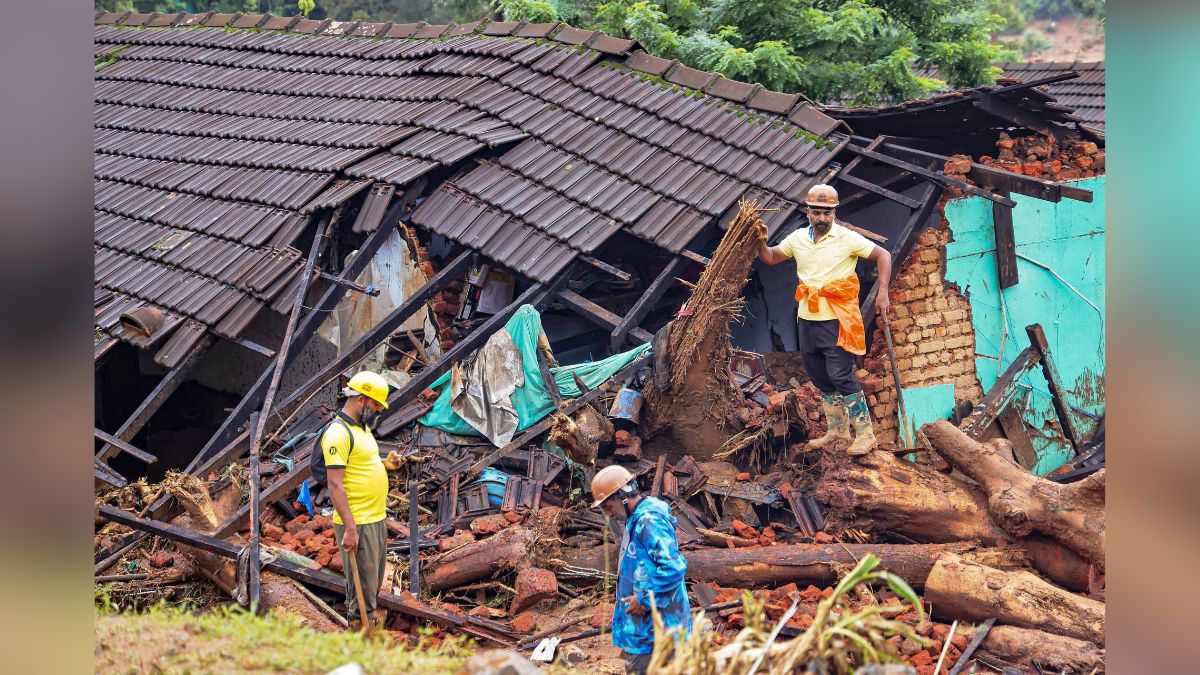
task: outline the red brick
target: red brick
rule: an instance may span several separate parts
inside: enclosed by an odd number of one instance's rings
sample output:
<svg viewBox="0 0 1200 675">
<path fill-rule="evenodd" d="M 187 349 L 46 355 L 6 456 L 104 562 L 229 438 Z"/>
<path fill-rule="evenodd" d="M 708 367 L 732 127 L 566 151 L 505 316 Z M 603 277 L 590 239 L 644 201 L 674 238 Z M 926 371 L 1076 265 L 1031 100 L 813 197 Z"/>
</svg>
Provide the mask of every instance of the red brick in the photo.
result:
<svg viewBox="0 0 1200 675">
<path fill-rule="evenodd" d="M 817 532 L 813 538 L 816 543 L 831 543 L 835 540 L 830 534 L 823 532 Z"/>
<path fill-rule="evenodd" d="M 488 607 L 481 605 L 474 608 L 468 612 L 468 615 L 479 618 L 490 619 L 491 617 L 491 612 Z"/>
<path fill-rule="evenodd" d="M 476 519 L 471 523 L 470 528 L 473 533 L 483 535 L 496 533 L 512 524 L 501 514 L 490 514 Z"/>
<path fill-rule="evenodd" d="M 912 664 L 918 667 L 925 666 L 933 665 L 933 659 L 927 651 L 918 651 L 913 657 L 911 661 Z"/>
<path fill-rule="evenodd" d="M 631 441 L 631 435 L 629 431 L 623 429 L 615 432 L 614 439 L 617 446 L 624 447 L 628 446 Z"/>
<path fill-rule="evenodd" d="M 607 629 L 611 626 L 612 618 L 614 607 L 613 603 L 607 602 L 600 602 L 594 609 L 591 620 L 591 625 L 596 628 Z"/>
<path fill-rule="evenodd" d="M 285 534 L 285 530 L 275 525 L 269 523 L 263 524 L 262 535 L 265 538 L 278 541 Z"/>
<path fill-rule="evenodd" d="M 558 589 L 557 579 L 552 571 L 534 567 L 528 567 L 518 572 L 514 587 L 515 592 L 509 614 L 515 615 L 545 600 L 553 599 L 557 595 Z"/>
<path fill-rule="evenodd" d="M 738 536 L 749 539 L 757 539 L 760 534 L 756 529 L 741 521 L 736 519 L 734 519 L 731 524 L 731 528 Z"/>
<path fill-rule="evenodd" d="M 736 475 L 735 479 L 739 481 L 748 481 L 750 478 L 750 474 L 747 472 L 741 472 Z"/>
<path fill-rule="evenodd" d="M 302 527 L 292 534 L 298 543 L 306 543 L 317 535 L 313 531 L 303 527 Z"/>
<path fill-rule="evenodd" d="M 511 619 L 510 624 L 513 631 L 520 633 L 529 633 L 533 631 L 534 627 L 534 618 L 533 613 L 528 610 L 517 615 Z"/>
<path fill-rule="evenodd" d="M 505 511 L 502 516 L 511 523 L 517 523 L 521 522 L 524 518 L 524 516 L 514 511 Z"/>
</svg>

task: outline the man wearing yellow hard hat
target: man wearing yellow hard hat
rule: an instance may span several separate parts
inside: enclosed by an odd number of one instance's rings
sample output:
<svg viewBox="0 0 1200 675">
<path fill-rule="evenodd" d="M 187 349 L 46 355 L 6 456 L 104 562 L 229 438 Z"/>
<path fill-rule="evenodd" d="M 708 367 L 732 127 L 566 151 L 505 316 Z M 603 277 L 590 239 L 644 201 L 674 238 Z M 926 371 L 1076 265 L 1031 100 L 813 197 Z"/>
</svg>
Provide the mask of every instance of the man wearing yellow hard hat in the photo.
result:
<svg viewBox="0 0 1200 675">
<path fill-rule="evenodd" d="M 368 613 L 375 613 L 378 592 L 383 582 L 387 544 L 386 505 L 389 484 L 386 469 L 372 432 L 387 406 L 389 387 L 383 377 L 374 372 L 362 371 L 352 377 L 343 391 L 346 401 L 334 420 L 327 426 L 320 440 L 330 496 L 334 509 L 333 521 L 346 577 L 346 601 L 351 630 L 362 629 L 352 572 L 351 551 L 355 553 L 358 575 L 362 587 L 363 603 Z"/>
</svg>

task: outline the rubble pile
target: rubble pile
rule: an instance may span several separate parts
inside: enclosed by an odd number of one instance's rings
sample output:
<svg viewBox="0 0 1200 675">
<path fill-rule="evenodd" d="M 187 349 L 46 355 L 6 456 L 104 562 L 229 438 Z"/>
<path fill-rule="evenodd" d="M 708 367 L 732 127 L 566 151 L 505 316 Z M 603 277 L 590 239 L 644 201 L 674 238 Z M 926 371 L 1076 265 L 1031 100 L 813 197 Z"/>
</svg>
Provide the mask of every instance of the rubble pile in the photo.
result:
<svg viewBox="0 0 1200 675">
<path fill-rule="evenodd" d="M 696 609 L 708 610 L 716 646 L 734 644 L 753 606 L 760 606 L 782 641 L 804 635 L 841 578 L 868 556 L 922 594 L 918 611 L 887 586 L 859 586 L 838 613 L 879 605 L 916 637 L 888 636 L 887 652 L 924 675 L 973 659 L 990 668 L 1103 670 L 1104 470 L 1067 485 L 1038 477 L 1013 463 L 1007 441 L 979 435 L 996 411 L 980 405 L 958 426 L 942 420 L 921 430 L 930 445 L 911 462 L 888 441 L 862 457 L 849 457 L 842 442 L 809 452 L 805 442 L 825 432 L 819 394 L 810 382 L 772 382 L 763 356 L 731 349 L 727 330 L 746 271 L 723 256 L 749 256 L 764 238 L 746 205 L 735 222 L 700 285 L 712 306 L 688 303 L 652 349 L 631 353 L 625 365 L 593 387 L 575 375 L 571 391 L 541 363 L 550 410 L 529 421 L 504 445 L 424 426 L 418 421 L 438 400 L 431 388 L 414 397 L 406 421 L 380 442 L 403 459 L 390 468 L 388 565 L 380 598 L 384 625 L 399 643 L 415 640 L 423 624 L 509 648 L 532 649 L 544 638 L 582 639 L 607 629 L 622 530 L 591 507 L 590 480 L 597 469 L 619 462 L 634 474 L 643 492 L 670 505 Z M 342 625 L 341 560 L 324 488 L 303 481 L 325 412 L 296 422 L 267 453 L 290 451 L 291 467 L 276 460 L 262 479 L 261 537 L 265 555 L 264 604 L 297 613 L 313 626 Z M 974 379 L 970 317 L 942 285 L 940 249 L 945 231 L 920 232 L 910 260 L 899 268 L 891 291 L 896 310 L 892 324 L 903 385 Z M 180 543 L 172 567 L 199 573 L 236 598 L 240 591 L 236 555 L 253 536 L 245 511 L 244 459 L 233 466 L 187 488 L 187 511 L 169 521 L 200 534 L 153 530 Z M 895 396 L 880 338 L 859 374 L 885 441 L 896 437 Z M 146 559 L 142 541 L 110 532 L 97 539 L 97 575 L 108 559 Z M 112 503 L 153 513 L 154 486 L 143 486 L 99 508 L 108 518 L 121 518 Z M 462 281 L 430 302 L 444 329 L 458 311 Z M 722 410 L 707 410 L 685 395 L 690 386 L 702 386 L 704 401 L 721 391 Z M 719 434 L 700 449 L 680 441 L 698 433 Z"/>
</svg>

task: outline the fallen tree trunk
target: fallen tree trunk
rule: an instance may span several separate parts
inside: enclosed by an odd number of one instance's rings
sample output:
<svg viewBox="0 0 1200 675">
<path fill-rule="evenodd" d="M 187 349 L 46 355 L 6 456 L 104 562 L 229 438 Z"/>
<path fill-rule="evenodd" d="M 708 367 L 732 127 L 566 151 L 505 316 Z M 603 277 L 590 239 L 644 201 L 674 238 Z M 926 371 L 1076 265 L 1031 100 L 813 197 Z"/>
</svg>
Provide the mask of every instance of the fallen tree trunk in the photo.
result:
<svg viewBox="0 0 1200 675">
<path fill-rule="evenodd" d="M 518 569 L 529 564 L 529 555 L 534 539 L 532 531 L 525 527 L 512 526 L 493 536 L 464 546 L 423 562 L 421 566 L 421 589 L 436 592 L 485 578 L 492 578 L 499 570 Z"/>
<path fill-rule="evenodd" d="M 940 473 L 928 466 L 907 461 L 885 451 L 877 450 L 852 461 L 840 451 L 827 452 L 820 465 L 821 471 L 814 493 L 815 498 L 831 507 L 825 519 L 877 533 L 896 532 L 916 540 L 926 542 L 978 541 L 991 547 L 1011 544 L 1014 538 L 993 521 L 988 512 L 986 498 L 976 489 L 962 481 Z"/>
<path fill-rule="evenodd" d="M 973 543 L 902 545 L 889 544 L 800 544 L 728 549 L 703 549 L 683 552 L 688 564 L 686 575 L 689 580 L 735 587 L 758 587 L 780 585 L 791 582 L 821 586 L 832 585 L 869 552 L 881 559 L 881 567 L 902 577 L 911 585 L 918 588 L 924 585 L 936 560 L 946 553 L 961 553 L 968 556 L 977 555 L 996 565 L 1019 567 L 1026 562 L 1024 553 L 1016 549 L 980 549 Z"/>
<path fill-rule="evenodd" d="M 1006 662 L 1050 672 L 1084 673 L 1105 672 L 1105 650 L 1088 641 L 1035 630 L 1010 626 L 996 626 L 991 629 L 980 647 L 980 652 Z"/>
<path fill-rule="evenodd" d="M 765 229 L 752 201 L 743 202 L 696 285 L 691 297 L 668 327 L 667 348 L 670 388 L 662 391 L 653 383 L 645 390 L 648 437 L 660 434 L 666 435 L 666 447 L 686 448 L 686 452 L 701 460 L 732 449 L 724 446 L 732 433 L 743 428 L 734 412 L 745 399 L 727 369 L 730 352 L 729 324 L 743 306 L 742 290 L 758 248 L 765 242 Z"/>
<path fill-rule="evenodd" d="M 983 565 L 949 552 L 936 561 L 925 583 L 924 599 L 931 604 L 934 613 L 946 618 L 980 621 L 994 617 L 1001 623 L 1073 637 L 1103 646 L 1105 607 L 1103 603 L 1076 595 L 1059 588 L 1026 571 L 1004 571 Z"/>
<path fill-rule="evenodd" d="M 994 520 L 1013 536 L 1024 536 L 1036 531 L 1051 536 L 1084 557 L 1103 574 L 1105 554 L 1105 473 L 1103 469 L 1075 483 L 1061 484 L 1039 477 L 1017 464 L 1012 458 L 1011 444 L 1007 440 L 997 439 L 984 443 L 973 440 L 948 421 L 940 420 L 922 428 L 934 449 L 954 467 L 977 482 L 988 496 L 988 506 Z"/>
</svg>

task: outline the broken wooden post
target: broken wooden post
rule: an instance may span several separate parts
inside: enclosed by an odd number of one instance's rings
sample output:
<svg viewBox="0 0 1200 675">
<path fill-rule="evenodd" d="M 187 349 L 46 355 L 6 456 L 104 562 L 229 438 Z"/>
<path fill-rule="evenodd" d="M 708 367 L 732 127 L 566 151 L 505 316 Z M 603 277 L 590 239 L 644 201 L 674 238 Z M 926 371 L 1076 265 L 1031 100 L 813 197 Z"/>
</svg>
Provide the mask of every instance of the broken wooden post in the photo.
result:
<svg viewBox="0 0 1200 675">
<path fill-rule="evenodd" d="M 1030 346 L 1020 353 L 996 381 L 959 427 L 969 438 L 978 439 L 1012 401 L 1017 393 L 1017 382 L 1027 374 L 1040 359 L 1039 353 Z"/>
<path fill-rule="evenodd" d="M 995 240 L 997 269 L 1000 291 L 1017 284 L 1019 280 L 1016 257 L 1015 244 L 1015 236 L 1013 218 L 1013 209 L 994 202 L 992 208 L 994 236 Z M 1008 190 L 997 190 L 998 194 L 1009 196 Z"/>
<path fill-rule="evenodd" d="M 1026 328 L 1032 347 L 1038 352 L 1044 375 L 1049 387 L 1052 398 L 1052 402 L 1065 436 L 1073 451 L 1077 454 L 1082 440 L 1082 436 L 1076 426 L 1070 405 L 1065 396 L 1066 391 L 1050 351 L 1048 341 L 1041 325 L 1035 323 Z"/>
<path fill-rule="evenodd" d="M 987 508 L 994 521 L 1013 536 L 1024 536 L 1036 531 L 1052 537 L 1081 555 L 1103 572 L 1105 563 L 1105 473 L 1103 469 L 1075 483 L 1062 484 L 1039 477 L 1017 464 L 1012 458 L 1011 444 L 1007 440 L 997 439 L 984 443 L 973 440 L 945 419 L 922 427 L 934 449 L 954 467 L 978 483 L 988 497 Z"/>
</svg>

